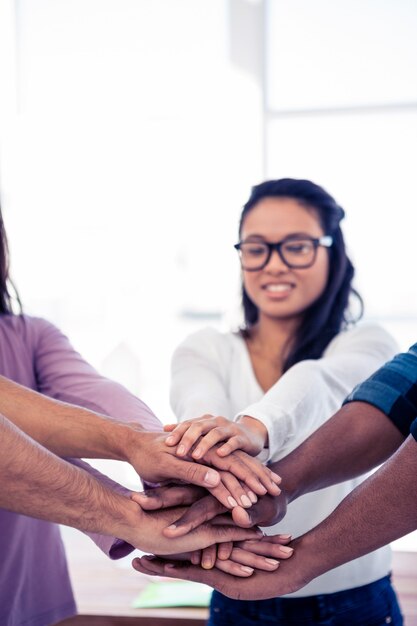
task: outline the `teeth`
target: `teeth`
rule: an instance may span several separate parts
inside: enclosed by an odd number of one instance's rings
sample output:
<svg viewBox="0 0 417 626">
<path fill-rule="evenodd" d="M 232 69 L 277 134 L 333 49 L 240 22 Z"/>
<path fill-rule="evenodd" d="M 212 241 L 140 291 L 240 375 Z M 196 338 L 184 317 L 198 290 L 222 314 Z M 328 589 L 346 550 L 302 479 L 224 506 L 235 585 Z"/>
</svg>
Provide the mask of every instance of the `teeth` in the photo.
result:
<svg viewBox="0 0 417 626">
<path fill-rule="evenodd" d="M 292 287 L 288 284 L 270 284 L 265 286 L 266 291 L 281 292 L 286 291 L 290 289 Z"/>
</svg>

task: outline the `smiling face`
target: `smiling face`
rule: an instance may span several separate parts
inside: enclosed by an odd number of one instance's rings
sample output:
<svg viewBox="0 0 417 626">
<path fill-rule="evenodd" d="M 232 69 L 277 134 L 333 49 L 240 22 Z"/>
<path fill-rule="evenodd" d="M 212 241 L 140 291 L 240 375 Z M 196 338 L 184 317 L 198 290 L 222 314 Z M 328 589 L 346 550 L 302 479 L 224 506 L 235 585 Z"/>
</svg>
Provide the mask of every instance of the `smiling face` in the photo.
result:
<svg viewBox="0 0 417 626">
<path fill-rule="evenodd" d="M 329 260 L 327 250 L 319 245 L 315 262 L 311 267 L 303 269 L 290 269 L 274 250 L 268 263 L 263 269 L 255 271 L 242 271 L 244 287 L 249 297 L 259 310 L 259 322 L 263 316 L 279 319 L 301 318 L 304 311 L 320 297 L 326 286 L 329 270 Z M 256 242 L 262 241 L 274 243 L 293 236 L 319 238 L 325 234 L 320 224 L 316 211 L 301 204 L 296 199 L 269 197 L 261 200 L 250 210 L 243 221 L 240 237 L 241 242 Z"/>
</svg>

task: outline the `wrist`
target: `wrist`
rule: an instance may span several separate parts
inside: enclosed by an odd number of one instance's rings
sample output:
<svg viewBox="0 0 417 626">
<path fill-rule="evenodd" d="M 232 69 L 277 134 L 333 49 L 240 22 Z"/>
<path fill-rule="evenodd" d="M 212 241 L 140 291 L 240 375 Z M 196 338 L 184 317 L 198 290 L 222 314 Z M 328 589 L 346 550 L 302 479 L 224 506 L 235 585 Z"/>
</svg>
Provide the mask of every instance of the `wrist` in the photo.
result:
<svg viewBox="0 0 417 626">
<path fill-rule="evenodd" d="M 137 455 L 138 450 L 142 445 L 142 435 L 143 431 L 141 427 L 136 427 L 136 424 L 128 424 L 112 420 L 108 420 L 102 430 L 102 435 L 104 440 L 103 445 L 107 451 L 110 458 L 116 460 L 125 461 L 130 463 L 134 453 Z"/>
<path fill-rule="evenodd" d="M 313 535 L 307 533 L 299 537 L 294 540 L 288 545 L 294 549 L 294 553 L 289 560 L 285 562 L 285 566 L 289 565 L 292 569 L 292 573 L 289 577 L 293 587 L 292 592 L 296 591 L 304 587 L 314 579 L 323 573 L 327 570 L 323 561 L 325 557 L 324 551 L 317 548 Z"/>
<path fill-rule="evenodd" d="M 290 503 L 305 493 L 304 487 L 305 483 L 305 476 L 301 462 L 297 463 L 292 463 L 291 452 L 288 456 L 278 461 L 268 465 L 269 468 L 280 476 L 282 480 L 280 487 L 286 498 L 288 504 Z"/>
<path fill-rule="evenodd" d="M 128 497 L 113 493 L 113 497 L 107 500 L 103 510 L 101 533 L 115 537 L 128 543 L 136 548 L 141 548 L 138 544 L 138 537 L 140 537 L 140 529 L 143 519 L 143 512 L 140 506 Z"/>
<path fill-rule="evenodd" d="M 239 424 L 250 430 L 257 439 L 262 445 L 262 448 L 268 447 L 268 432 L 266 427 L 261 421 L 256 418 L 247 415 L 243 415 L 238 418 L 238 424 Z"/>
</svg>

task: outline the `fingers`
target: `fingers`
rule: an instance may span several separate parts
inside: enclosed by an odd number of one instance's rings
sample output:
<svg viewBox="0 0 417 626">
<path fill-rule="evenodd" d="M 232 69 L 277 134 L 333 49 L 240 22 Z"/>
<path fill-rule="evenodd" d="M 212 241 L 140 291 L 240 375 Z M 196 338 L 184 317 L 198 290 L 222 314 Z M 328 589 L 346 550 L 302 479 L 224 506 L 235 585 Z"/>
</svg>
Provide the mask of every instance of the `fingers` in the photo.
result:
<svg viewBox="0 0 417 626">
<path fill-rule="evenodd" d="M 217 559 L 215 563 L 215 568 L 224 572 L 230 575 L 236 576 L 244 578 L 250 577 L 253 574 L 254 570 L 253 568 L 240 563 L 236 562 L 232 560 L 221 560 Z"/>
<path fill-rule="evenodd" d="M 170 474 L 173 478 L 182 480 L 185 482 L 208 488 L 214 487 L 220 483 L 220 476 L 217 471 L 209 467 L 193 462 L 178 459 L 173 456 L 169 456 L 173 464 Z"/>
<path fill-rule="evenodd" d="M 202 568 L 207 569 L 212 569 L 216 563 L 217 557 L 217 546 L 218 545 L 214 544 L 202 550 L 201 560 L 201 564 Z"/>
<path fill-rule="evenodd" d="M 132 564 L 134 569 L 144 574 L 151 576 L 161 576 L 175 578 L 181 577 L 181 578 L 198 582 L 205 582 L 205 578 L 212 572 L 204 570 L 200 567 L 186 563 L 167 561 L 168 560 L 158 558 L 151 555 L 147 555 L 142 557 L 133 559 Z"/>
<path fill-rule="evenodd" d="M 203 457 L 205 461 L 213 465 L 216 469 L 228 471 L 245 483 L 255 494 L 262 495 L 268 493 L 277 496 L 281 491 L 278 485 L 281 481 L 280 477 L 265 466 L 258 460 L 252 457 L 239 449 L 226 457 L 219 457 L 216 450 L 212 449 Z"/>
<path fill-rule="evenodd" d="M 266 557 L 255 552 L 251 552 L 243 548 L 238 547 L 234 547 L 230 556 L 230 560 L 245 566 L 253 569 L 251 570 L 257 569 L 265 571 L 275 571 L 279 566 L 279 561 L 274 558 Z M 216 567 L 219 567 L 218 562 L 216 562 Z"/>
<path fill-rule="evenodd" d="M 231 542 L 248 540 L 253 539 L 260 539 L 263 535 L 262 531 L 256 528 L 246 529 L 240 528 L 236 526 L 228 524 L 213 524 L 208 528 L 209 538 L 205 546 L 215 543 Z"/>
<path fill-rule="evenodd" d="M 265 596 L 265 592 L 257 593 L 257 588 L 252 592 L 252 586 L 251 573 L 247 572 L 246 576 L 239 575 L 239 577 L 227 572 L 222 571 L 216 567 L 210 570 L 205 570 L 202 568 L 188 563 L 166 561 L 149 557 L 135 558 L 132 562 L 133 568 L 149 576 L 162 576 L 172 578 L 178 578 L 203 583 L 216 589 L 231 598 L 240 599 L 248 599 L 252 597 L 272 597 L 272 592 Z M 245 578 L 249 578 L 249 587 L 243 587 L 242 584 Z M 244 566 L 240 565 L 240 571 L 243 573 Z M 225 562 L 221 562 L 223 568 Z M 241 584 L 236 584 L 241 581 Z"/>
<path fill-rule="evenodd" d="M 226 542 L 219 544 L 217 547 L 217 558 L 221 560 L 226 560 L 230 559 L 230 556 L 234 547 L 232 542 Z"/>
<path fill-rule="evenodd" d="M 219 576 L 219 570 L 227 574 L 244 578 L 251 576 L 254 570 L 251 568 L 232 561 L 216 561 L 216 565 L 215 569 L 207 570 L 195 565 L 191 565 L 184 562 L 169 561 L 148 555 L 133 560 L 132 563 L 133 568 L 140 572 L 149 576 L 160 576 L 187 579 L 205 583 L 212 586 Z"/>
<path fill-rule="evenodd" d="M 194 459 L 200 459 L 213 447 L 220 442 L 227 440 L 234 436 L 235 430 L 233 422 L 223 427 L 215 427 L 199 440 L 197 445 L 191 454 Z"/>
<path fill-rule="evenodd" d="M 168 527 L 163 530 L 163 534 L 168 537 L 177 537 L 185 535 L 205 522 L 209 521 L 219 514 L 224 513 L 227 509 L 216 499 L 209 495 L 207 495 L 196 502 L 177 520 Z"/>
<path fill-rule="evenodd" d="M 178 456 L 186 456 L 194 445 L 202 435 L 206 433 L 217 425 L 216 418 L 207 415 L 196 419 L 184 421 L 176 426 L 166 440 L 167 445 L 173 446 L 179 444 L 176 452 Z"/>
<path fill-rule="evenodd" d="M 168 424 L 163 427 L 164 432 L 170 432 L 174 430 L 176 428 L 177 424 L 176 423 L 174 424 Z M 169 444 L 167 445 L 171 445 L 173 444 Z"/>
<path fill-rule="evenodd" d="M 293 547 L 283 545 L 291 540 L 291 535 L 277 535 L 275 536 L 266 536 L 259 540 L 254 540 L 239 542 L 234 549 L 242 548 L 245 554 L 244 557 L 246 559 L 248 554 L 258 555 L 263 557 L 275 559 L 287 559 L 291 557 L 294 551 Z M 259 569 L 263 569 L 252 564 L 256 561 L 244 561 L 244 562 Z M 243 562 L 240 558 L 238 562 Z M 234 558 L 232 554 L 231 558 Z"/>
<path fill-rule="evenodd" d="M 234 435 L 228 439 L 228 441 L 221 445 L 217 450 L 217 454 L 222 457 L 228 456 L 229 455 L 236 450 L 241 449 L 249 453 L 247 448 L 239 435 Z"/>
<path fill-rule="evenodd" d="M 202 556 L 202 551 L 200 550 L 195 550 L 195 551 L 191 553 L 190 558 L 191 563 L 194 565 L 200 565 Z"/>
<path fill-rule="evenodd" d="M 261 498 L 253 506 L 250 510 L 246 511 L 240 506 L 232 510 L 232 516 L 235 523 L 240 526 L 246 528 L 254 525 L 269 526 L 278 523 L 285 515 L 287 508 L 287 499 L 284 491 L 278 496 L 273 497 L 267 494 Z"/>
<path fill-rule="evenodd" d="M 173 507 L 174 506 L 188 506 L 195 502 L 204 496 L 207 492 L 203 488 L 192 485 L 180 485 L 172 484 L 165 486 L 146 490 L 142 492 L 132 494 L 131 499 L 138 503 L 143 510 L 155 510 Z"/>
<path fill-rule="evenodd" d="M 253 525 L 251 521 L 251 517 L 248 511 L 241 507 L 235 507 L 231 512 L 233 520 L 237 525 L 243 528 L 249 528 Z"/>
<path fill-rule="evenodd" d="M 241 506 L 245 508 L 251 507 L 258 499 L 255 493 L 251 490 L 243 483 L 237 479 L 234 475 L 229 472 L 219 472 L 221 480 L 219 484 L 214 488 L 209 489 L 210 493 L 216 497 L 221 501 L 227 503 L 228 508 L 232 508 L 236 506 Z"/>
</svg>

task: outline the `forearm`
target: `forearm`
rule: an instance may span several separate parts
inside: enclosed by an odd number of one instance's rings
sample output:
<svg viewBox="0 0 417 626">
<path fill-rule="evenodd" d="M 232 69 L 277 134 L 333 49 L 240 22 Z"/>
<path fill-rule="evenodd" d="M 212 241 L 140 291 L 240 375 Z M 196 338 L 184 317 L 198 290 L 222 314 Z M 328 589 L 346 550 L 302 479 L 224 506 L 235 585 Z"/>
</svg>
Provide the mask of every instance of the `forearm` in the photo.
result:
<svg viewBox="0 0 417 626">
<path fill-rule="evenodd" d="M 62 460 L 35 442 L 4 417 L 0 416 L 1 447 L 0 464 L 1 483 L 0 498 L 0 507 L 19 513 L 75 527 L 81 530 L 116 536 L 129 542 L 131 534 L 128 528 L 140 523 L 140 509 L 129 499 L 109 490 L 86 472 Z"/>
<path fill-rule="evenodd" d="M 290 502 L 301 495 L 344 481 L 362 474 L 382 463 L 400 446 L 404 439 L 402 435 L 385 414 L 369 404 L 358 402 L 353 402 L 344 406 L 327 422 L 311 435 L 308 439 L 285 458 L 271 465 L 271 469 L 282 477 L 282 485 Z"/>
<path fill-rule="evenodd" d="M 332 514 L 319 525 L 294 542 L 295 551 L 299 556 L 302 569 L 307 582 L 326 571 L 366 554 L 407 534 L 417 528 L 417 443 L 411 435 L 395 454 L 379 469 L 345 498 Z"/>
<path fill-rule="evenodd" d="M 0 376 L 0 413 L 4 415 L 19 428 L 40 444 L 59 456 L 66 457 L 105 458 L 120 460 L 128 460 L 128 447 L 132 444 L 131 438 L 140 437 L 141 427 L 138 423 L 127 425 L 85 409 L 54 400 L 4 378 Z"/>
</svg>

